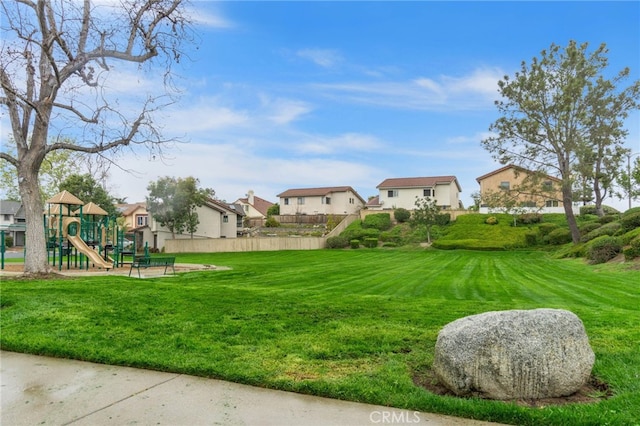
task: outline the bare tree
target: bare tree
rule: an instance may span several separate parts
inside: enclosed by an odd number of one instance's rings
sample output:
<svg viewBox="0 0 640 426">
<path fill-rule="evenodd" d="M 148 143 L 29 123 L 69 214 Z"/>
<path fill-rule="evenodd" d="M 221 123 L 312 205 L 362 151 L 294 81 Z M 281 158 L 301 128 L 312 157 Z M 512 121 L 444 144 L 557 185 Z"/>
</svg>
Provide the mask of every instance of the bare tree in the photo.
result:
<svg viewBox="0 0 640 426">
<path fill-rule="evenodd" d="M 1 3 L 2 41 L 0 52 L 0 104 L 9 118 L 13 138 L 16 143 L 16 156 L 0 151 L 0 158 L 12 164 L 17 170 L 19 190 L 27 221 L 25 273 L 41 273 L 49 271 L 42 218 L 43 206 L 39 191 L 38 174 L 47 155 L 58 150 L 78 151 L 88 154 L 114 153 L 125 147 L 139 144 L 156 147 L 165 142 L 158 126 L 153 120 L 153 112 L 173 101 L 170 83 L 171 65 L 180 59 L 182 42 L 189 37 L 190 21 L 185 8 L 185 0 L 124 0 L 94 3 L 89 0 L 17 0 Z M 134 65 L 138 73 L 145 64 L 162 66 L 164 81 L 133 106 L 120 101 L 117 91 L 107 84 L 111 75 Z M 66 143 L 64 137 L 49 136 L 69 134 L 76 144 Z"/>
</svg>

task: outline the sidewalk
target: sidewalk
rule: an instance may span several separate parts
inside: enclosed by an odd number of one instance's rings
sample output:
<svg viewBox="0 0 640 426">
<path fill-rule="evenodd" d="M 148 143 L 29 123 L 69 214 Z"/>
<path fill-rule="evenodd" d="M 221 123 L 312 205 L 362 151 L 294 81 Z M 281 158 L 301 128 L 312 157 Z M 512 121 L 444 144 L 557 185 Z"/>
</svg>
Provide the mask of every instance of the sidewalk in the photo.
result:
<svg viewBox="0 0 640 426">
<path fill-rule="evenodd" d="M 478 426 L 496 424 L 380 406 L 355 403 L 254 387 L 221 381 L 178 374 L 168 373 L 0 351 L 0 383 L 1 407 L 0 422 L 3 426 L 24 425 L 121 425 L 125 424 L 148 425 L 241 425 L 276 426 L 299 425 L 307 426 L 404 424 L 438 426 Z"/>
</svg>

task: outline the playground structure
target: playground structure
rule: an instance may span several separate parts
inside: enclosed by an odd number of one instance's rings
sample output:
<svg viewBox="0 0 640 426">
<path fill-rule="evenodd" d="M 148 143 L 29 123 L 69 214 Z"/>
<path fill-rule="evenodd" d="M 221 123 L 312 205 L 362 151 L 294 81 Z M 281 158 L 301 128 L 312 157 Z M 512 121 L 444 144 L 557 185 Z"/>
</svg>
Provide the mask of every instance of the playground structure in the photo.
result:
<svg viewBox="0 0 640 426">
<path fill-rule="evenodd" d="M 66 268 L 89 269 L 90 265 L 107 270 L 122 266 L 124 262 L 124 255 L 135 255 L 135 241 L 132 247 L 125 247 L 125 233 L 117 224 L 115 218 L 109 217 L 107 212 L 99 206 L 93 203 L 86 204 L 67 191 L 63 191 L 46 201 L 47 205 L 44 212 L 44 225 L 49 257 L 54 265 L 61 271 L 66 257 Z"/>
</svg>

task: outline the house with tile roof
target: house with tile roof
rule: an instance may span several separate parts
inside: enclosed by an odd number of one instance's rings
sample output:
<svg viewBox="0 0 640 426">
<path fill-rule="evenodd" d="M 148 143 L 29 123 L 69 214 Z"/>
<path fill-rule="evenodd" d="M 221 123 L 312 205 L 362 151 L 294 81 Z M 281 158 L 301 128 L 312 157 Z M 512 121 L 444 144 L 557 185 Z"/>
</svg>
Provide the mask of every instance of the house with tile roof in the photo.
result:
<svg viewBox="0 0 640 426">
<path fill-rule="evenodd" d="M 244 210 L 245 217 L 249 219 L 265 219 L 267 216 L 267 212 L 270 207 L 275 204 L 257 196 L 255 194 L 253 190 L 249 190 L 245 198 L 240 198 L 236 200 L 234 204 L 240 204 Z"/>
<path fill-rule="evenodd" d="M 361 210 L 365 204 L 365 200 L 350 186 L 337 186 L 335 187 L 305 188 L 289 189 L 277 195 L 279 199 L 280 207 L 280 215 L 346 215 L 355 213 Z"/>
<path fill-rule="evenodd" d="M 148 225 L 150 220 L 148 212 L 146 208 L 146 203 L 142 202 L 130 204 L 120 204 L 116 205 L 116 209 L 123 216 L 126 228 L 130 230 Z"/>
<path fill-rule="evenodd" d="M 424 177 L 392 178 L 386 179 L 376 187 L 379 191 L 377 205 L 371 204 L 373 200 L 370 203 L 370 209 L 391 210 L 398 208 L 403 208 L 409 210 L 414 210 L 416 199 L 428 197 L 432 200 L 436 200 L 436 204 L 443 209 L 456 209 L 462 207 L 459 195 L 462 191 L 457 179 L 455 176 L 436 176 L 432 177 Z"/>
<path fill-rule="evenodd" d="M 507 165 L 479 177 L 475 179 L 480 186 L 480 213 L 505 211 L 507 204 L 521 208 L 527 208 L 531 211 L 536 211 L 542 213 L 564 213 L 561 189 L 561 180 L 552 176 L 535 172 L 515 165 Z M 506 205 L 499 205 L 501 201 Z"/>
</svg>

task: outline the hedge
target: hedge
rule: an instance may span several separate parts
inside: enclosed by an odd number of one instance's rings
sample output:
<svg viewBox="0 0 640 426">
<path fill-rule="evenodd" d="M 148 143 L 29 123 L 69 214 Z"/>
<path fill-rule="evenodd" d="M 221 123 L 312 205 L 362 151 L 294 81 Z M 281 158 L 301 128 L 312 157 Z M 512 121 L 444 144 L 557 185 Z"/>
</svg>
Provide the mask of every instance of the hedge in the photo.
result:
<svg viewBox="0 0 640 426">
<path fill-rule="evenodd" d="M 589 243 L 587 251 L 587 257 L 591 264 L 595 264 L 604 263 L 616 257 L 622 250 L 623 244 L 620 238 L 604 235 L 593 240 Z"/>
</svg>

